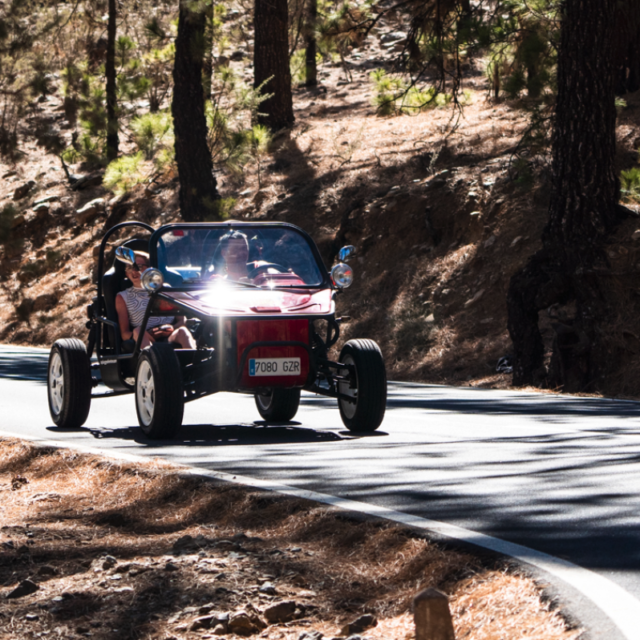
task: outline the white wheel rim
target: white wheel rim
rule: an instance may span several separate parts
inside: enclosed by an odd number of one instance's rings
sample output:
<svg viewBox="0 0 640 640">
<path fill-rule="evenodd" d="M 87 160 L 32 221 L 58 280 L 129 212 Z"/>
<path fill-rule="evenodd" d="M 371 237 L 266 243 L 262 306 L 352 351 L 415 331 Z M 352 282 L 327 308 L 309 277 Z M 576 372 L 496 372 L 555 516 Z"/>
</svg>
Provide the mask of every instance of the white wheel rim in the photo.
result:
<svg viewBox="0 0 640 640">
<path fill-rule="evenodd" d="M 340 394 L 354 398 L 356 402 L 349 402 L 345 400 L 338 399 L 343 415 L 348 419 L 352 419 L 355 415 L 357 406 L 357 373 L 356 376 L 356 384 L 355 388 L 351 388 L 349 382 L 338 382 L 338 390 Z M 353 358 L 349 355 L 345 355 L 342 359 L 343 364 L 352 366 L 355 372 L 355 364 Z M 348 375 L 349 371 L 346 369 L 341 369 L 341 375 Z"/>
<path fill-rule="evenodd" d="M 153 418 L 155 399 L 155 389 L 153 373 L 149 363 L 146 359 L 141 362 L 139 368 L 136 383 L 136 400 L 139 416 L 144 426 L 148 426 L 151 422 Z"/>
<path fill-rule="evenodd" d="M 49 369 L 49 376 L 48 380 L 49 394 L 52 410 L 56 416 L 60 414 L 63 408 L 64 396 L 64 374 L 62 360 L 58 352 L 54 350 Z"/>
<path fill-rule="evenodd" d="M 269 394 L 257 394 L 257 399 L 260 406 L 263 410 L 268 410 L 272 404 L 273 392 L 272 390 Z"/>
</svg>

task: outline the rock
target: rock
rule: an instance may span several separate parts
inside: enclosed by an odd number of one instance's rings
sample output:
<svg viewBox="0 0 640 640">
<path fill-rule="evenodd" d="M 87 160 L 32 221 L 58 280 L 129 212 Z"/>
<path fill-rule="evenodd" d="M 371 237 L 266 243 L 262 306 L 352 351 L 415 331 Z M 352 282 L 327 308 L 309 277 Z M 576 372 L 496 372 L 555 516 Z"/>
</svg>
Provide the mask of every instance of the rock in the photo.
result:
<svg viewBox="0 0 640 640">
<path fill-rule="evenodd" d="M 39 616 L 36 614 L 32 613 L 30 614 L 26 614 L 25 616 L 25 620 L 30 621 L 35 621 L 39 619 Z"/>
<path fill-rule="evenodd" d="M 275 586 L 270 582 L 264 582 L 259 588 L 259 592 L 262 593 L 270 595 L 275 595 L 277 592 Z"/>
<path fill-rule="evenodd" d="M 39 590 L 39 586 L 29 579 L 25 579 L 11 592 L 7 596 L 7 598 L 20 598 L 34 593 Z"/>
<path fill-rule="evenodd" d="M 36 186 L 36 182 L 30 179 L 28 182 L 20 186 L 14 191 L 13 200 L 15 201 L 20 200 L 27 196 Z"/>
<path fill-rule="evenodd" d="M 50 203 L 42 203 L 33 207 L 33 211 L 38 218 L 44 218 L 49 214 L 50 210 Z"/>
<path fill-rule="evenodd" d="M 320 640 L 323 638 L 323 634 L 319 631 L 315 630 L 308 631 L 302 632 L 298 638 L 298 640 Z"/>
<path fill-rule="evenodd" d="M 397 31 L 395 32 L 387 33 L 382 35 L 380 39 L 382 43 L 392 42 L 396 42 L 407 39 L 407 35 L 405 32 Z"/>
<path fill-rule="evenodd" d="M 116 558 L 110 555 L 108 555 L 103 558 L 102 567 L 103 570 L 107 570 L 112 568 L 116 566 L 117 562 Z"/>
<path fill-rule="evenodd" d="M 105 214 L 105 202 L 103 198 L 97 198 L 84 205 L 81 209 L 77 210 L 75 215 L 76 219 L 79 224 L 84 224 L 93 220 L 99 216 Z"/>
<path fill-rule="evenodd" d="M 634 241 L 640 239 L 640 229 L 636 229 L 638 230 L 634 231 L 631 237 Z"/>
<path fill-rule="evenodd" d="M 45 293 L 36 297 L 34 301 L 33 307 L 33 311 L 39 311 L 48 310 L 54 307 L 58 303 L 58 298 L 56 293 Z"/>
<path fill-rule="evenodd" d="M 264 616 L 269 623 L 288 622 L 294 618 L 297 605 L 295 601 L 288 600 L 276 603 L 266 608 L 263 613 Z"/>
<path fill-rule="evenodd" d="M 103 175 L 104 171 L 99 171 L 91 174 L 79 176 L 73 175 L 70 176 L 71 188 L 74 190 L 82 190 L 86 188 L 102 184 Z"/>
<path fill-rule="evenodd" d="M 53 567 L 49 565 L 41 565 L 38 570 L 38 575 L 45 576 L 54 576 L 58 574 L 58 570 Z"/>
<path fill-rule="evenodd" d="M 25 217 L 23 214 L 19 214 L 14 217 L 12 221 L 11 226 L 12 229 L 17 227 L 21 225 L 25 222 Z"/>
<path fill-rule="evenodd" d="M 60 197 L 56 195 L 48 195 L 39 199 L 34 202 L 34 208 L 42 204 L 47 204 L 52 202 L 56 202 L 60 200 Z"/>
<path fill-rule="evenodd" d="M 352 636 L 353 634 L 357 634 L 369 628 L 377 626 L 377 619 L 372 614 L 365 614 L 344 626 L 341 631 L 341 635 Z"/>
<path fill-rule="evenodd" d="M 178 571 L 179 569 L 179 567 L 175 564 L 171 562 L 167 562 L 164 568 L 165 568 L 166 571 Z"/>
<path fill-rule="evenodd" d="M 78 281 L 80 285 L 85 285 L 89 283 L 90 283 L 91 279 L 90 276 L 84 275 L 86 276 L 81 276 L 78 280 Z"/>
<path fill-rule="evenodd" d="M 212 632 L 216 635 L 225 635 L 227 632 L 227 628 L 226 626 L 222 624 L 218 624 L 213 628 Z"/>
<path fill-rule="evenodd" d="M 196 545 L 194 538 L 188 534 L 181 537 L 173 544 L 172 549 L 174 553 L 182 552 Z"/>
<path fill-rule="evenodd" d="M 213 623 L 217 623 L 217 617 L 214 615 L 205 615 L 197 618 L 192 622 L 189 628 L 190 631 L 196 631 L 202 629 L 209 629 Z"/>
<path fill-rule="evenodd" d="M 480 289 L 472 298 L 465 302 L 465 307 L 468 307 L 472 305 L 476 302 L 483 296 L 485 291 L 484 289 Z"/>
<path fill-rule="evenodd" d="M 496 239 L 497 239 L 495 235 L 492 235 L 485 241 L 483 246 L 486 248 L 488 248 L 492 246 L 496 241 Z"/>
<path fill-rule="evenodd" d="M 235 633 L 239 635 L 249 635 L 255 633 L 265 627 L 264 623 L 259 624 L 259 617 L 244 610 L 240 610 L 233 613 L 229 616 L 228 629 L 230 633 Z"/>
</svg>

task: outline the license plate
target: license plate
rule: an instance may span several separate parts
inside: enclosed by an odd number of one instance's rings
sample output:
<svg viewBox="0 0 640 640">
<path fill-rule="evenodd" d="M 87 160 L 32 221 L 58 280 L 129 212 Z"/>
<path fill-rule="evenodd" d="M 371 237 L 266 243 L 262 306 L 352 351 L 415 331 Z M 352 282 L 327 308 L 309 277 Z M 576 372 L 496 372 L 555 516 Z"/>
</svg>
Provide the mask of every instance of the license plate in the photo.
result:
<svg viewBox="0 0 640 640">
<path fill-rule="evenodd" d="M 259 359 L 249 359 L 249 374 L 251 377 L 256 376 L 295 376 L 300 375 L 301 369 L 300 358 L 263 358 Z"/>
</svg>

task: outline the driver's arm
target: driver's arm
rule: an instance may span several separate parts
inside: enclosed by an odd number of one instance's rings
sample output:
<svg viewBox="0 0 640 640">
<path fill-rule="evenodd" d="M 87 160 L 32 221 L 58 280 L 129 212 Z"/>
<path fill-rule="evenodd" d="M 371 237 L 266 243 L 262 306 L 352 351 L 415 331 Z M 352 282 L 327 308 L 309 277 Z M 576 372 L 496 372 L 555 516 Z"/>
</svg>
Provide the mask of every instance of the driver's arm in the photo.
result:
<svg viewBox="0 0 640 640">
<path fill-rule="evenodd" d="M 119 293 L 116 297 L 116 308 L 121 337 L 123 340 L 127 340 L 133 337 L 133 333 L 130 327 L 129 317 L 125 301 Z"/>
</svg>

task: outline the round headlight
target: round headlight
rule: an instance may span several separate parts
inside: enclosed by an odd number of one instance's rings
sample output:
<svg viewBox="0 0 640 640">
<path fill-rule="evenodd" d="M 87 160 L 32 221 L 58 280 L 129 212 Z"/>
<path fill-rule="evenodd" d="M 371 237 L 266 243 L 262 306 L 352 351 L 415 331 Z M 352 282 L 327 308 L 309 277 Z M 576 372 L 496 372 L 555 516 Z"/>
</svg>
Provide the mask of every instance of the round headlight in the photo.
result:
<svg viewBox="0 0 640 640">
<path fill-rule="evenodd" d="M 348 264 L 340 263 L 332 268 L 331 273 L 332 280 L 336 287 L 341 288 L 347 288 L 353 283 L 353 270 Z"/>
<path fill-rule="evenodd" d="M 153 268 L 149 268 L 142 273 L 141 280 L 141 284 L 147 291 L 152 292 L 158 291 L 162 287 L 163 283 L 163 277 L 161 272 L 157 269 Z"/>
</svg>

